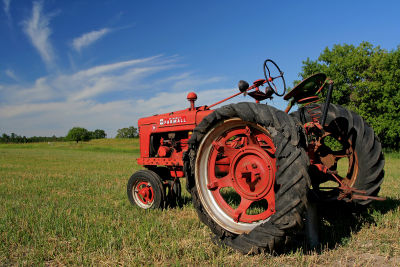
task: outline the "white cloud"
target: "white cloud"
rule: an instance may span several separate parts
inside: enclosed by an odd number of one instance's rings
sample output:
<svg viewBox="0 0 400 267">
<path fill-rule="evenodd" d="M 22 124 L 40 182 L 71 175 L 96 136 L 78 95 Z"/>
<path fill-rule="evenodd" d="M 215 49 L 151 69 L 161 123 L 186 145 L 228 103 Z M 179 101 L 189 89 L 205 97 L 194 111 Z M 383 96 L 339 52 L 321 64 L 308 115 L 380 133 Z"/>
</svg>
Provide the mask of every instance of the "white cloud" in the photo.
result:
<svg viewBox="0 0 400 267">
<path fill-rule="evenodd" d="M 137 125 L 137 120 L 141 117 L 164 113 L 189 107 L 189 103 L 186 99 L 187 93 L 195 88 L 198 95 L 197 105 L 211 104 L 231 94 L 235 93 L 235 89 L 205 90 L 199 90 L 200 85 L 206 81 L 218 80 L 221 78 L 213 77 L 201 79 L 190 72 L 180 72 L 173 69 L 177 66 L 175 58 L 155 56 L 151 57 L 124 61 L 94 67 L 74 73 L 42 77 L 29 86 L 25 86 L 18 84 L 10 85 L 0 84 L 0 118 L 1 132 L 14 133 L 29 136 L 35 135 L 50 136 L 54 134 L 58 136 L 66 135 L 67 131 L 74 126 L 81 126 L 90 130 L 99 129 L 104 129 L 110 137 L 115 136 L 117 129 L 131 125 Z M 186 81 L 191 80 L 191 88 L 173 90 L 177 83 Z M 107 92 L 113 99 L 103 97 Z"/>
<path fill-rule="evenodd" d="M 49 136 L 54 134 L 58 136 L 66 135 L 67 131 L 74 126 L 79 126 L 84 127 L 90 130 L 98 129 L 104 129 L 107 133 L 109 137 L 115 136 L 117 129 L 132 125 L 136 125 L 139 118 L 156 114 L 166 113 L 177 110 L 185 109 L 189 107 L 189 103 L 186 98 L 188 92 L 169 93 L 160 93 L 148 99 L 143 98 L 112 101 L 107 103 L 99 103 L 91 100 L 77 101 L 66 101 L 43 103 L 30 103 L 19 105 L 14 105 L 0 106 L 0 121 L 3 129 L 7 129 L 11 132 L 26 135 L 36 135 Z M 217 90 L 205 90 L 198 93 L 199 101 L 198 105 L 205 104 L 211 104 L 232 93 L 233 89 L 219 89 Z M 28 128 L 31 130 L 26 134 Z"/>
<path fill-rule="evenodd" d="M 111 75 L 96 77 L 92 79 L 86 81 L 86 86 L 82 88 L 82 91 L 78 92 L 71 97 L 72 100 L 76 100 L 87 99 L 94 97 L 107 92 L 113 91 L 113 92 L 125 90 L 132 85 L 134 81 L 151 74 L 159 71 L 163 69 L 167 69 L 168 66 L 161 67 L 153 66 L 154 67 L 131 68 L 118 75 Z"/>
<path fill-rule="evenodd" d="M 103 28 L 103 29 L 93 31 L 83 34 L 79 37 L 75 38 L 72 42 L 73 47 L 76 51 L 80 52 L 82 48 L 84 48 L 92 44 L 102 38 L 106 35 L 111 32 L 111 29 L 107 28 Z"/>
<path fill-rule="evenodd" d="M 51 68 L 54 64 L 54 50 L 52 45 L 50 41 L 50 36 L 52 32 L 49 26 L 50 19 L 55 14 L 43 14 L 43 2 L 34 2 L 33 4 L 32 13 L 31 17 L 23 22 L 23 29 L 25 33 L 30 39 L 33 45 L 38 51 L 43 61 L 44 61 L 48 68 Z"/>
</svg>

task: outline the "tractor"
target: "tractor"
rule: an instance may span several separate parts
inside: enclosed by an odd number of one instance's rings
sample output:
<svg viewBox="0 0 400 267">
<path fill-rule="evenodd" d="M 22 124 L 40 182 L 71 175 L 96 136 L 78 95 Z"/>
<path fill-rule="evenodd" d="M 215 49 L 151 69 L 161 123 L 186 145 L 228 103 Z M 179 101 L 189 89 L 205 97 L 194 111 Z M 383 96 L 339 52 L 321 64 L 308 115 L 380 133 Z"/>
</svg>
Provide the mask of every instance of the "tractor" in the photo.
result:
<svg viewBox="0 0 400 267">
<path fill-rule="evenodd" d="M 288 92 L 283 73 L 274 61 L 268 59 L 263 62 L 264 77 L 253 82 L 251 86 L 244 80 L 239 81 L 237 93 L 209 106 L 195 107 L 197 95 L 191 91 L 187 96 L 190 106 L 186 109 L 139 119 L 140 156 L 136 161 L 145 168 L 136 172 L 130 178 L 127 185 L 127 194 L 131 203 L 144 209 L 151 209 L 173 207 L 180 204 L 181 194 L 181 178 L 186 177 L 186 188 L 192 196 L 192 202 L 201 221 L 209 227 L 219 242 L 245 253 L 255 253 L 278 250 L 290 238 L 304 228 L 305 218 L 311 202 L 348 202 L 363 206 L 374 200 L 383 200 L 377 196 L 384 176 L 384 160 L 381 145 L 372 128 L 357 114 L 339 105 L 330 103 L 334 84 L 324 73 L 317 73 L 303 80 Z M 286 110 L 282 111 L 262 102 L 271 100 L 276 95 L 289 102 Z M 251 96 L 256 102 L 243 102 L 212 108 L 240 95 Z M 292 107 L 297 104 L 299 109 L 289 114 Z"/>
</svg>

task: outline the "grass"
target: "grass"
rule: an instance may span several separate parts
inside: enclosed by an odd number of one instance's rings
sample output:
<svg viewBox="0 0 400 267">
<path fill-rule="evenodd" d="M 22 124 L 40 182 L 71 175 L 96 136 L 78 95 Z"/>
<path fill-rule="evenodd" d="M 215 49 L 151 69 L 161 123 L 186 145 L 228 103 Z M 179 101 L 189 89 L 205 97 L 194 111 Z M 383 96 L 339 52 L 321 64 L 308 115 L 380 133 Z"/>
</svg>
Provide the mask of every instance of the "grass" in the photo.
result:
<svg viewBox="0 0 400 267">
<path fill-rule="evenodd" d="M 201 265 L 270 265 L 274 266 L 345 265 L 351 266 L 400 265 L 400 153 L 386 153 L 385 179 L 380 194 L 388 199 L 383 202 L 374 202 L 369 209 L 357 214 L 336 206 L 321 212 L 321 248 L 310 251 L 301 240 L 285 253 L 278 255 L 265 254 L 253 256 L 243 255 L 228 248 L 223 248 L 211 243 L 211 231 L 200 222 L 190 200 L 181 208 L 162 211 L 158 210 L 146 211 L 130 205 L 126 196 L 126 184 L 129 177 L 134 171 L 140 169 L 135 160 L 139 150 L 137 140 L 98 140 L 85 143 L 53 143 L 0 145 L 0 265 Z M 189 194 L 184 190 L 184 197 L 188 200 Z"/>
</svg>

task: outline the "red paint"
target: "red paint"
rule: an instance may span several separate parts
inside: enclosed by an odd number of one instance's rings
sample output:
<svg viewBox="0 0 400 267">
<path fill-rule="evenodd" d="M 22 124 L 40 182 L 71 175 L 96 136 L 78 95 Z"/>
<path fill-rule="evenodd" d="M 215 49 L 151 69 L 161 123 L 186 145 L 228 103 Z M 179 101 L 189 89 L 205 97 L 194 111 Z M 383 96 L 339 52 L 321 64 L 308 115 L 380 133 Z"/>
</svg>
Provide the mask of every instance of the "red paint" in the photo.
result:
<svg viewBox="0 0 400 267">
<path fill-rule="evenodd" d="M 247 126 L 239 129 L 235 128 L 230 130 L 213 143 L 208 168 L 209 182 L 208 180 L 207 188 L 212 191 L 213 197 L 224 212 L 237 222 L 242 222 L 249 223 L 266 219 L 275 213 L 275 196 L 273 188 L 276 170 L 275 147 L 270 137 L 260 131 L 254 129 L 250 130 Z M 225 201 L 220 190 L 226 187 L 232 187 L 241 198 L 239 206 L 235 208 Z M 252 204 L 265 199 L 268 203 L 268 208 L 257 214 L 245 214 Z"/>
<path fill-rule="evenodd" d="M 154 194 L 153 190 L 151 186 L 148 182 L 141 182 L 136 186 L 135 191 L 137 193 L 139 201 L 143 202 L 142 203 L 147 205 L 152 203 L 154 199 Z"/>
</svg>

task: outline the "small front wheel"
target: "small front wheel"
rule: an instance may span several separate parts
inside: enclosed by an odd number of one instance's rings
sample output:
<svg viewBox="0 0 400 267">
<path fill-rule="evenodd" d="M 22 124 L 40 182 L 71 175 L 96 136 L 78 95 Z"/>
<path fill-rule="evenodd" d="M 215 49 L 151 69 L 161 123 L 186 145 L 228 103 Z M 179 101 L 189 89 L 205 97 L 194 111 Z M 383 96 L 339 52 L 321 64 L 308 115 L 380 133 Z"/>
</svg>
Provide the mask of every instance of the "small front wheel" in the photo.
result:
<svg viewBox="0 0 400 267">
<path fill-rule="evenodd" d="M 132 205 L 136 205 L 144 209 L 152 209 L 163 208 L 165 199 L 163 187 L 161 180 L 158 174 L 150 170 L 140 170 L 132 175 L 129 180 L 127 186 L 127 192 L 128 198 Z"/>
</svg>

